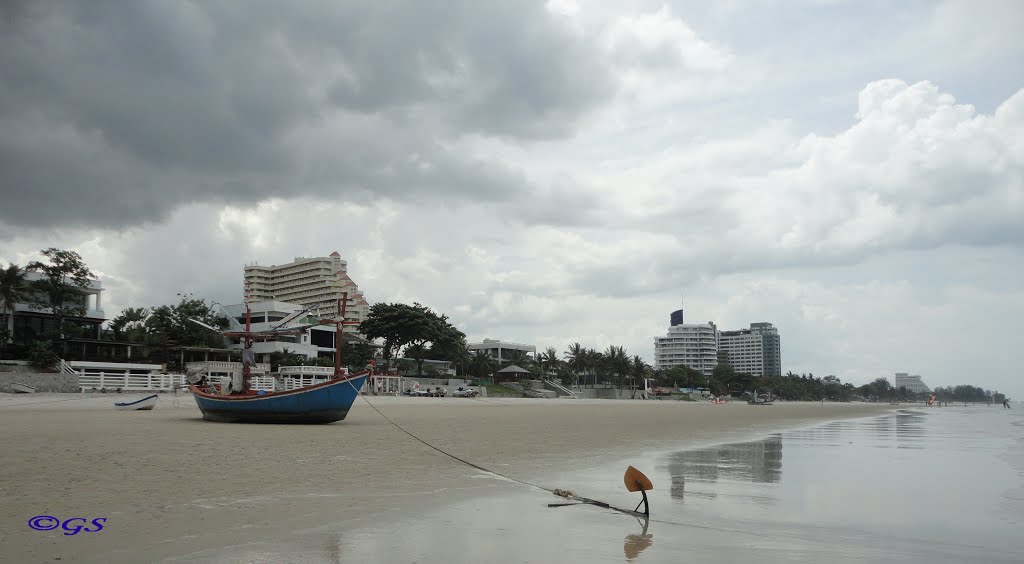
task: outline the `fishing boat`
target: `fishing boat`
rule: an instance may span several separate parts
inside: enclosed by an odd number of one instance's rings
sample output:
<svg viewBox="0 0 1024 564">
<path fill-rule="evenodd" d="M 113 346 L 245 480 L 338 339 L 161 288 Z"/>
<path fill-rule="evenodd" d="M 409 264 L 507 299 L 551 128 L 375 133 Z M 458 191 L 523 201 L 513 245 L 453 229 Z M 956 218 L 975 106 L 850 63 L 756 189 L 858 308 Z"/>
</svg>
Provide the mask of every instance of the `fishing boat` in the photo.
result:
<svg viewBox="0 0 1024 564">
<path fill-rule="evenodd" d="M 304 312 L 291 315 L 274 328 L 266 331 L 252 331 L 249 292 L 247 287 L 245 327 L 243 331 L 223 331 L 224 336 L 240 339 L 244 344 L 242 358 L 243 372 L 228 382 L 217 384 L 206 381 L 205 375 L 194 373 L 188 375 L 189 387 L 205 420 L 219 422 L 246 423 L 329 423 L 344 420 L 370 374 L 370 370 L 348 375 L 341 367 L 341 340 L 344 327 L 358 323 L 344 320 L 348 297 L 346 292 L 338 302 L 338 318 L 321 320 L 317 324 L 336 325 L 335 370 L 331 379 L 326 382 L 293 390 L 269 392 L 251 389 L 251 368 L 256 365 L 252 344 L 256 341 L 268 339 L 283 334 L 298 334 L 313 326 L 287 327 L 287 323 Z"/>
<path fill-rule="evenodd" d="M 158 399 L 158 395 L 154 394 L 143 398 L 133 402 L 127 402 L 115 403 L 114 405 L 117 410 L 126 411 L 144 411 L 153 410 L 157 403 Z"/>
<path fill-rule="evenodd" d="M 14 393 L 34 393 L 38 390 L 34 387 L 21 383 L 15 382 L 10 385 L 11 389 Z"/>
<path fill-rule="evenodd" d="M 748 405 L 772 405 L 774 400 L 770 392 L 759 396 L 757 391 L 755 390 L 752 395 L 750 400 L 748 400 Z"/>
</svg>

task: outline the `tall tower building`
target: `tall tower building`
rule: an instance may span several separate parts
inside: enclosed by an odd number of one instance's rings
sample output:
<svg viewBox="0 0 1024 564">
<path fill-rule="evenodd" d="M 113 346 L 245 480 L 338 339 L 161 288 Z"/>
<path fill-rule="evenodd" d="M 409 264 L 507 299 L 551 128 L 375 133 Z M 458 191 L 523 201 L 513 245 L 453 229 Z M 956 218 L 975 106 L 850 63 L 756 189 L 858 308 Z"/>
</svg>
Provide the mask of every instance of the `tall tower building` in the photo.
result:
<svg viewBox="0 0 1024 564">
<path fill-rule="evenodd" d="M 678 310 L 670 313 L 670 325 L 666 337 L 655 337 L 655 369 L 666 369 L 678 366 L 686 366 L 702 372 L 707 376 L 711 375 L 718 361 L 718 330 L 714 323 L 700 324 L 683 324 L 683 310 Z"/>
<path fill-rule="evenodd" d="M 721 332 L 719 344 L 722 355 L 722 360 L 732 366 L 737 372 L 750 374 L 755 376 L 772 375 L 781 375 L 781 361 L 780 340 L 777 329 L 770 323 L 760 322 L 751 324 L 749 329 Z"/>
<path fill-rule="evenodd" d="M 347 263 L 336 250 L 327 257 L 298 257 L 291 263 L 269 266 L 249 265 L 244 268 L 244 279 L 253 301 L 274 301 L 291 303 L 313 308 L 313 314 L 329 316 L 337 313 L 337 301 L 346 291 L 350 300 L 346 309 L 346 320 L 362 322 L 368 313 L 369 305 L 360 289 L 347 273 Z"/>
</svg>

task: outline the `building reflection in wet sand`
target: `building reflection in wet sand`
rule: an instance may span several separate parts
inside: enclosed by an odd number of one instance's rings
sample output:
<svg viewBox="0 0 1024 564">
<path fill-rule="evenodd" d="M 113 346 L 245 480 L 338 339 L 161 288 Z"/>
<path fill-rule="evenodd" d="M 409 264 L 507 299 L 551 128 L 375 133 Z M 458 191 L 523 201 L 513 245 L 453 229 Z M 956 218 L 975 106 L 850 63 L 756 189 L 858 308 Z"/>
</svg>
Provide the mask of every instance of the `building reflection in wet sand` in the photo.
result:
<svg viewBox="0 0 1024 564">
<path fill-rule="evenodd" d="M 671 478 L 671 488 L 670 493 L 673 498 L 683 500 L 686 481 L 713 483 L 721 480 L 758 483 L 776 483 L 781 479 L 782 457 L 782 435 L 774 435 L 762 440 L 748 442 L 725 444 L 703 449 L 677 452 L 669 457 L 668 468 Z"/>
</svg>

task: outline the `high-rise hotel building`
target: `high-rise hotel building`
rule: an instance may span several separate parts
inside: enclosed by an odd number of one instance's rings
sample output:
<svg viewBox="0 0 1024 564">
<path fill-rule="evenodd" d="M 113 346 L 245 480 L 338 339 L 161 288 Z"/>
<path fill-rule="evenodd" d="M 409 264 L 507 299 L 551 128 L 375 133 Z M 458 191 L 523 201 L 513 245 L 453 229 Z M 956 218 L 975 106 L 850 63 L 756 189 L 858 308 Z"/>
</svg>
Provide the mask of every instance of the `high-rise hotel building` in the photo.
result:
<svg viewBox="0 0 1024 564">
<path fill-rule="evenodd" d="M 751 324 L 749 329 L 720 332 L 719 343 L 720 359 L 733 367 L 737 373 L 745 373 L 757 376 L 776 376 L 781 375 L 781 361 L 780 338 L 777 330 L 771 323 L 761 322 Z"/>
<path fill-rule="evenodd" d="M 717 363 L 718 337 L 719 333 L 714 323 L 700 324 L 684 324 L 683 319 L 683 310 L 677 310 L 670 315 L 671 324 L 665 337 L 655 337 L 655 369 L 662 370 L 678 366 L 686 366 L 702 372 L 707 376 L 711 375 Z"/>
<path fill-rule="evenodd" d="M 360 289 L 347 273 L 347 264 L 336 250 L 327 257 L 298 257 L 291 263 L 270 266 L 250 265 L 244 267 L 244 278 L 250 301 L 274 301 L 291 303 L 313 308 L 313 315 L 332 316 L 337 313 L 337 302 L 346 291 L 350 300 L 346 307 L 346 320 L 362 322 L 368 313 L 369 305 Z"/>
<path fill-rule="evenodd" d="M 770 323 L 763 322 L 751 324 L 749 329 L 733 331 L 719 331 L 713 322 L 702 324 L 685 324 L 682 309 L 670 314 L 670 325 L 666 337 L 655 337 L 655 369 L 663 370 L 678 366 L 687 366 L 710 376 L 719 362 L 729 364 L 739 373 L 747 373 L 755 376 L 772 375 L 781 375 L 781 350 L 778 330 Z"/>
</svg>

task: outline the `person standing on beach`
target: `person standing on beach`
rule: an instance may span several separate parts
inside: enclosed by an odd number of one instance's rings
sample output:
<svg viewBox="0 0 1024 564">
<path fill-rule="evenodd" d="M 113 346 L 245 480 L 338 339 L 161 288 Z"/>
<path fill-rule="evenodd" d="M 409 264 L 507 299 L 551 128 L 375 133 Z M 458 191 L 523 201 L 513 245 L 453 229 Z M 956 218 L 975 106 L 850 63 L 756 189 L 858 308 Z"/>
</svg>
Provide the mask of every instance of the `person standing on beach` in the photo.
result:
<svg viewBox="0 0 1024 564">
<path fill-rule="evenodd" d="M 1004 408 L 1010 408 L 1008 399 L 1004 399 L 1003 404 Z"/>
</svg>

